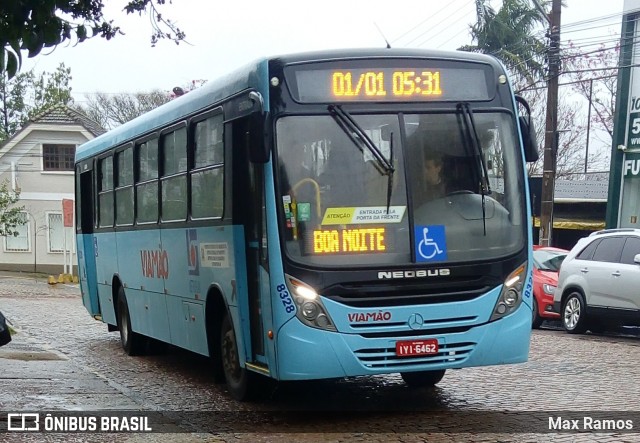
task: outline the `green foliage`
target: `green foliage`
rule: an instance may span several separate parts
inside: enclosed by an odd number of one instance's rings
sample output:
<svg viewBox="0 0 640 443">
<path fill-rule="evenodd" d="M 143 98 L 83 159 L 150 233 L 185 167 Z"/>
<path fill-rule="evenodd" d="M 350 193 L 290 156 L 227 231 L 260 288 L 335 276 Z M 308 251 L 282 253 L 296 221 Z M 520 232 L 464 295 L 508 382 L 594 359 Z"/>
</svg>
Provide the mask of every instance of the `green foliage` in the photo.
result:
<svg viewBox="0 0 640 443">
<path fill-rule="evenodd" d="M 71 79 L 71 69 L 61 63 L 53 73 L 43 73 L 38 76 L 34 75 L 32 84 L 33 102 L 32 107 L 29 113 L 31 117 L 38 114 L 44 110 L 60 104 L 67 105 L 72 102 L 71 89 L 69 84 Z"/>
<path fill-rule="evenodd" d="M 59 105 L 67 105 L 72 102 L 70 82 L 71 78 L 71 71 L 62 62 L 54 73 L 43 73 L 38 75 L 31 71 L 20 73 L 8 79 L 8 73 L 0 72 L 0 142 L 13 135 L 31 118 L 49 108 Z"/>
<path fill-rule="evenodd" d="M 23 225 L 28 221 L 25 216 L 24 210 L 24 206 L 14 206 L 19 200 L 19 191 L 16 192 L 9 190 L 8 182 L 6 181 L 0 184 L 0 236 L 16 236 L 19 234 L 16 230 L 17 226 Z"/>
<path fill-rule="evenodd" d="M 476 44 L 463 46 L 460 50 L 490 54 L 495 56 L 502 61 L 511 72 L 531 81 L 544 76 L 544 63 L 547 47 L 544 40 L 538 37 L 548 24 L 545 14 L 526 0 L 504 0 L 500 9 L 496 11 L 488 5 L 483 9 L 477 23 L 471 26 L 471 35 Z M 548 6 L 549 1 L 544 1 L 543 7 Z"/>
<path fill-rule="evenodd" d="M 13 78 L 19 70 L 22 59 L 22 51 L 26 51 L 29 57 L 37 55 L 45 48 L 54 47 L 65 41 L 81 42 L 91 37 L 100 36 L 108 40 L 120 33 L 119 27 L 114 25 L 112 20 L 108 20 L 103 16 L 104 0 L 2 0 L 0 4 L 0 42 L 2 46 L 0 53 L 0 71 L 5 71 L 9 79 Z M 153 46 L 160 39 L 169 39 L 179 43 L 186 35 L 170 21 L 163 18 L 156 6 L 165 4 L 166 0 L 131 0 L 125 7 L 126 13 L 145 12 L 150 14 L 153 30 L 151 41 Z"/>
<path fill-rule="evenodd" d="M 8 80 L 6 75 L 0 74 L 0 142 L 15 133 L 28 119 L 28 107 L 26 101 L 27 92 L 32 78 L 32 72 L 17 75 L 10 80 Z"/>
</svg>

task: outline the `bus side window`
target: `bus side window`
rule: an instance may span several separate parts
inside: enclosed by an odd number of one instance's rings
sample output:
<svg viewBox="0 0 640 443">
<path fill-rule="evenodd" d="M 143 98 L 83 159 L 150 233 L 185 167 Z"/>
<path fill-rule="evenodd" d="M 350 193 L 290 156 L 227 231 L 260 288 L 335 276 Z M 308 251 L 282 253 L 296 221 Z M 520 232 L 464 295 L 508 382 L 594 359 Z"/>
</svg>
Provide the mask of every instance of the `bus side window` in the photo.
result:
<svg viewBox="0 0 640 443">
<path fill-rule="evenodd" d="M 194 163 L 193 168 L 190 172 L 191 188 L 191 217 L 195 219 L 200 218 L 223 217 L 224 167 L 224 129 L 222 113 L 196 123 L 194 130 Z"/>
<path fill-rule="evenodd" d="M 112 227 L 114 220 L 114 208 L 113 187 L 114 183 L 113 178 L 113 156 L 110 156 L 103 158 L 98 161 L 99 167 L 99 183 L 98 196 L 99 202 L 98 227 Z"/>
<path fill-rule="evenodd" d="M 129 147 L 124 150 L 116 153 L 117 179 L 115 195 L 116 225 L 132 225 L 134 217 L 134 204 L 133 181 L 133 148 Z"/>
<path fill-rule="evenodd" d="M 186 126 L 165 134 L 161 136 L 162 167 L 161 190 L 161 219 L 164 221 L 182 221 L 186 220 L 187 214 L 187 199 L 183 198 L 187 195 L 187 135 Z"/>
<path fill-rule="evenodd" d="M 136 146 L 136 165 L 137 169 L 136 178 L 136 217 L 137 223 L 157 223 L 158 214 L 158 139 L 154 138 Z"/>
</svg>

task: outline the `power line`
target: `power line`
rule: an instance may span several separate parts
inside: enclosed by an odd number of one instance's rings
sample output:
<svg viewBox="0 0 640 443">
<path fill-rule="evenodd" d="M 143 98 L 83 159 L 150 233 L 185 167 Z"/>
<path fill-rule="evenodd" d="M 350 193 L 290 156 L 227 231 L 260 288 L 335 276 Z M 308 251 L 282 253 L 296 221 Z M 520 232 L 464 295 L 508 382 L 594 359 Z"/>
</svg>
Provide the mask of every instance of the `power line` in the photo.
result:
<svg viewBox="0 0 640 443">
<path fill-rule="evenodd" d="M 405 32 L 399 36 L 392 40 L 392 44 L 396 42 L 424 24 L 435 17 L 441 12 L 451 6 L 451 3 L 449 3 L 444 6 L 434 13 L 430 15 L 412 28 Z M 458 0 L 453 0 L 456 1 Z"/>
<path fill-rule="evenodd" d="M 461 11 L 464 11 L 464 9 L 469 3 L 465 4 L 464 4 L 453 12 L 443 20 L 440 24 L 445 26 L 446 27 L 451 27 L 451 24 L 446 22 L 446 20 L 457 14 Z M 422 46 L 434 38 L 436 37 L 434 36 L 429 36 L 431 37 L 427 37 L 427 39 L 421 42 L 416 46 Z M 419 36 L 415 38 L 412 42 L 423 36 L 428 32 L 430 31 L 434 31 L 434 29 L 431 29 L 426 31 Z M 461 17 L 456 20 L 452 23 L 456 23 L 459 22 L 462 18 L 463 17 Z"/>
</svg>

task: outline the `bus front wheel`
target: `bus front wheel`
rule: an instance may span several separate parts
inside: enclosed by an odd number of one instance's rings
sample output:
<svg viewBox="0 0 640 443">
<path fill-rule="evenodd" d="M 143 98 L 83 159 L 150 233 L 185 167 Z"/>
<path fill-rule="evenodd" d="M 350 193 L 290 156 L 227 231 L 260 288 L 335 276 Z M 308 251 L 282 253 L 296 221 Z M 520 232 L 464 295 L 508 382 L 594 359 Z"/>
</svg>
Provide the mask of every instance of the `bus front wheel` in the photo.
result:
<svg viewBox="0 0 640 443">
<path fill-rule="evenodd" d="M 130 356 L 141 355 L 145 347 L 145 337 L 133 331 L 131 325 L 130 315 L 126 298 L 124 288 L 120 287 L 118 294 L 118 306 L 117 321 L 121 339 L 122 346 L 125 352 Z"/>
<path fill-rule="evenodd" d="M 407 372 L 401 373 L 402 378 L 408 386 L 417 388 L 426 387 L 432 387 L 442 380 L 444 376 L 446 370 L 435 370 L 433 371 Z"/>
<path fill-rule="evenodd" d="M 250 380 L 251 374 L 244 368 L 240 364 L 236 335 L 232 323 L 228 314 L 224 318 L 221 324 L 220 345 L 220 353 L 222 361 L 222 365 L 228 391 L 234 399 L 241 401 L 249 399 L 250 390 Z"/>
</svg>

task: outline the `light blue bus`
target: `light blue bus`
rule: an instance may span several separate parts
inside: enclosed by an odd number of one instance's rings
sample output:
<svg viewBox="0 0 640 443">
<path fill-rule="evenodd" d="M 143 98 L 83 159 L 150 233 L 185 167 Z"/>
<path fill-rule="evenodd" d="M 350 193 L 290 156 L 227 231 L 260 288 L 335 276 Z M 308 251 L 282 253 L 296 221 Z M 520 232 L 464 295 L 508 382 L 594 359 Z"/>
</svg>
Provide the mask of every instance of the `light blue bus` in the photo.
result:
<svg viewBox="0 0 640 443">
<path fill-rule="evenodd" d="M 150 337 L 212 358 L 216 380 L 224 381 L 234 399 L 248 399 L 262 379 L 301 380 L 397 373 L 412 387 L 438 384 L 447 369 L 522 362 L 528 358 L 531 323 L 531 227 L 525 164 L 538 156 L 526 102 L 513 94 L 502 65 L 491 57 L 470 53 L 396 49 L 375 49 L 305 53 L 262 59 L 178 98 L 79 147 L 76 154 L 77 243 L 83 302 L 90 314 L 120 332 L 123 349 L 131 355 L 144 353 Z"/>
</svg>

